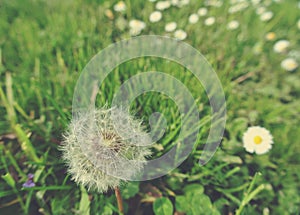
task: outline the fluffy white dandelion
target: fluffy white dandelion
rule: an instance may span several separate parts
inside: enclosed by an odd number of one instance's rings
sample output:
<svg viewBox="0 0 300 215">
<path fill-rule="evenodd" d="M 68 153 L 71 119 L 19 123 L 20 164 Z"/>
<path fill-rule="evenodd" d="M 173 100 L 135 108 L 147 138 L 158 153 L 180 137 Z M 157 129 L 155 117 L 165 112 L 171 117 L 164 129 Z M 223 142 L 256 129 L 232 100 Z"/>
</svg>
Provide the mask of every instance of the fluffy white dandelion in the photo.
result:
<svg viewBox="0 0 300 215">
<path fill-rule="evenodd" d="M 134 119 L 127 113 L 121 110 L 114 108 L 103 108 L 83 113 L 78 116 L 73 118 L 68 128 L 68 132 L 64 136 L 64 140 L 61 149 L 63 153 L 63 158 L 68 166 L 68 171 L 71 175 L 73 180 L 77 183 L 87 187 L 89 189 L 96 190 L 100 192 L 104 192 L 111 188 L 119 187 L 122 179 L 112 176 L 119 172 L 123 175 L 132 176 L 141 171 L 146 161 L 145 157 L 150 155 L 150 152 L 146 145 L 151 144 L 150 137 L 142 129 L 141 122 Z M 131 168 L 126 167 L 130 162 Z M 124 136 L 125 133 L 130 136 Z M 143 144 L 143 146 L 137 144 Z"/>
<path fill-rule="evenodd" d="M 214 24 L 215 22 L 215 17 L 207 17 L 209 18 L 205 19 L 204 24 L 208 26 L 210 26 Z"/>
<path fill-rule="evenodd" d="M 122 12 L 126 10 L 126 5 L 123 1 L 119 1 L 119 2 L 115 4 L 113 8 L 114 10 L 114 11 L 118 12 Z"/>
<path fill-rule="evenodd" d="M 130 31 L 130 35 L 135 36 L 141 33 L 141 32 L 146 26 L 145 22 L 139 20 L 133 19 L 135 20 L 131 20 L 129 23 Z"/>
<path fill-rule="evenodd" d="M 246 151 L 251 153 L 262 154 L 263 154 L 269 151 L 272 147 L 273 142 L 273 138 L 269 131 L 266 129 L 262 127 L 258 126 L 252 126 L 254 127 L 249 127 L 247 131 L 243 134 L 243 145 Z"/>
<path fill-rule="evenodd" d="M 155 23 L 155 22 L 159 22 L 162 18 L 162 13 L 159 11 L 155 11 L 151 13 L 149 17 L 150 22 Z"/>
<path fill-rule="evenodd" d="M 278 41 L 274 44 L 273 49 L 276 53 L 281 53 L 286 52 L 288 47 L 290 46 L 290 42 L 286 40 L 280 40 Z"/>
<path fill-rule="evenodd" d="M 203 7 L 201 8 L 199 8 L 197 12 L 199 16 L 206 16 L 208 12 L 207 8 Z"/>
<path fill-rule="evenodd" d="M 166 24 L 165 27 L 165 31 L 168 32 L 173 32 L 177 27 L 177 23 L 175 22 L 170 22 Z"/>
<path fill-rule="evenodd" d="M 237 20 L 234 20 L 230 21 L 227 25 L 227 29 L 230 30 L 234 30 L 238 28 L 239 26 L 239 22 Z"/>
<path fill-rule="evenodd" d="M 160 1 L 156 3 L 156 9 L 158 10 L 162 10 L 160 11 L 168 9 L 171 5 L 170 1 Z"/>
<path fill-rule="evenodd" d="M 194 24 L 198 22 L 199 18 L 199 16 L 198 15 L 194 13 L 195 14 L 191 14 L 189 17 L 189 23 Z"/>
<path fill-rule="evenodd" d="M 273 16 L 273 12 L 269 11 L 267 11 L 265 12 L 260 15 L 260 20 L 263 21 L 267 21 L 271 20 Z"/>
<path fill-rule="evenodd" d="M 190 0 L 180 0 L 179 3 L 178 7 L 179 6 L 181 7 L 187 5 L 190 3 Z"/>
<path fill-rule="evenodd" d="M 187 35 L 188 34 L 184 31 L 180 29 L 176 30 L 174 33 L 174 37 L 179 40 L 183 40 L 186 39 Z"/>
<path fill-rule="evenodd" d="M 297 61 L 293 58 L 287 58 L 285 59 L 281 62 L 281 66 L 284 70 L 289 71 L 294 71 L 298 66 L 298 65 Z"/>
</svg>

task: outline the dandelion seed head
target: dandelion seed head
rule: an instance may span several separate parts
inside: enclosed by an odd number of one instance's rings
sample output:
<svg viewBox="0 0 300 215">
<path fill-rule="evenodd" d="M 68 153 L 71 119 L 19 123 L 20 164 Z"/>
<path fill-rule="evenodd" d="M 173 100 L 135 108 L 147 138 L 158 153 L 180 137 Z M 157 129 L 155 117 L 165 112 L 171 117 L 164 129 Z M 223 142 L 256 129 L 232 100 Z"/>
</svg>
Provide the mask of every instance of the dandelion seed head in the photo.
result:
<svg viewBox="0 0 300 215">
<path fill-rule="evenodd" d="M 149 156 L 150 152 L 146 145 L 150 144 L 151 140 L 149 136 L 143 129 L 140 121 L 135 120 L 128 114 L 121 110 L 113 108 L 103 108 L 85 113 L 80 113 L 80 115 L 72 120 L 68 128 L 68 132 L 64 136 L 64 140 L 61 149 L 63 153 L 63 158 L 68 166 L 68 172 L 72 175 L 72 179 L 77 183 L 87 187 L 88 189 L 97 190 L 100 192 L 106 192 L 109 188 L 113 188 L 120 185 L 122 179 L 112 176 L 119 172 L 128 176 L 135 175 L 141 171 L 146 160 L 145 157 Z M 130 161 L 131 169 L 126 166 Z M 141 147 L 141 143 L 145 145 Z"/>
</svg>

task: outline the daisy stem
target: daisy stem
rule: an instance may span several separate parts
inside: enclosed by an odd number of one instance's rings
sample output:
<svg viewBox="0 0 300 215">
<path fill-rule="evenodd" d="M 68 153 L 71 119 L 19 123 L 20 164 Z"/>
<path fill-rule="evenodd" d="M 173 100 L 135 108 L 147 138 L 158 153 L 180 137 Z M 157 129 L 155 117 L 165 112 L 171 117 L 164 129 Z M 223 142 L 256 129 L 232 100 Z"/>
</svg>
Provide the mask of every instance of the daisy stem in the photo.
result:
<svg viewBox="0 0 300 215">
<path fill-rule="evenodd" d="M 119 188 L 117 187 L 115 187 L 114 190 L 115 190 L 115 194 L 117 201 L 119 212 L 122 214 L 124 214 L 123 205 L 121 193 Z"/>
</svg>

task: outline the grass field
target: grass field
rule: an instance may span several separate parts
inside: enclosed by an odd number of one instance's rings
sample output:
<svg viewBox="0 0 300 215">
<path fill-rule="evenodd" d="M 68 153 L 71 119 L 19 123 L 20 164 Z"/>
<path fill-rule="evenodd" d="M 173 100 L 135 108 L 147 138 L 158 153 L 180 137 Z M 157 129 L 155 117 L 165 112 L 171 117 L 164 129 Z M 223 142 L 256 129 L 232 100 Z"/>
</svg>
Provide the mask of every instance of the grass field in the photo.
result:
<svg viewBox="0 0 300 215">
<path fill-rule="evenodd" d="M 112 43 L 140 35 L 156 35 L 176 37 L 191 45 L 203 54 L 219 77 L 226 97 L 227 111 L 227 123 L 222 141 L 213 158 L 203 167 L 198 164 L 210 128 L 211 110 L 207 96 L 201 84 L 189 70 L 174 62 L 153 57 L 142 57 L 121 64 L 111 72 L 100 87 L 96 99 L 97 106 L 111 105 L 113 97 L 123 82 L 134 75 L 149 71 L 160 71 L 171 75 L 184 84 L 196 100 L 201 126 L 194 150 L 180 166 L 163 177 L 147 181 L 122 183 L 120 188 L 124 202 L 125 214 L 188 215 L 229 214 L 300 214 L 300 116 L 300 78 L 299 74 L 300 54 L 300 2 L 295 0 L 193 0 L 165 1 L 159 4 L 155 1 L 127 0 L 117 5 L 118 1 L 86 0 L 47 1 L 39 0 L 0 0 L 0 205 L 0 214 L 84 214 L 119 214 L 116 199 L 113 192 L 99 193 L 76 184 L 72 181 L 59 149 L 65 132 L 72 118 L 72 101 L 76 83 L 83 69 L 92 57 Z M 151 149 L 153 159 L 161 156 L 174 146 L 180 125 L 180 113 L 175 102 L 166 95 L 155 92 L 148 92 L 137 97 L 130 106 L 132 114 L 143 120 L 145 127 L 149 130 L 148 120 L 153 112 L 163 113 L 167 122 L 165 134 Z M 251 126 L 259 126 L 268 130 L 273 138 L 273 147 L 264 154 L 252 153 L 245 149 L 243 135 Z M 176 22 L 176 30 L 164 29 L 169 22 Z M 142 20 L 142 27 L 137 28 L 131 20 Z M 150 13 L 161 10 L 162 17 Z"/>
</svg>

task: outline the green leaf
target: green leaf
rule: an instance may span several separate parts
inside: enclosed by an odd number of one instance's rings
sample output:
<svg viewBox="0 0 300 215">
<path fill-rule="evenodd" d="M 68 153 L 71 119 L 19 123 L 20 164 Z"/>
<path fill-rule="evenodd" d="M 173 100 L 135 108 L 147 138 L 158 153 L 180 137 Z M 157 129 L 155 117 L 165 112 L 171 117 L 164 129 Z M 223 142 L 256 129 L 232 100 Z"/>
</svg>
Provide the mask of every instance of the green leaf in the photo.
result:
<svg viewBox="0 0 300 215">
<path fill-rule="evenodd" d="M 138 193 L 139 189 L 139 183 L 135 182 L 130 182 L 132 183 L 128 183 L 127 186 L 123 189 L 122 189 L 121 193 L 122 191 L 122 196 L 124 199 L 128 199 L 134 196 Z"/>
<path fill-rule="evenodd" d="M 156 199 L 153 204 L 153 210 L 155 214 L 156 215 L 172 215 L 173 213 L 173 207 L 172 203 L 169 199 L 165 197 L 161 197 L 161 198 Z"/>
</svg>

